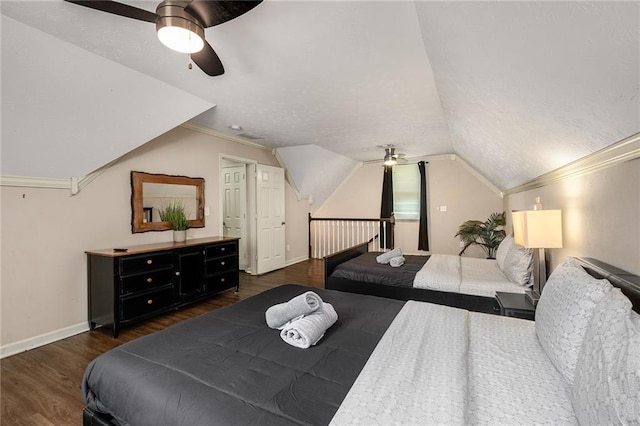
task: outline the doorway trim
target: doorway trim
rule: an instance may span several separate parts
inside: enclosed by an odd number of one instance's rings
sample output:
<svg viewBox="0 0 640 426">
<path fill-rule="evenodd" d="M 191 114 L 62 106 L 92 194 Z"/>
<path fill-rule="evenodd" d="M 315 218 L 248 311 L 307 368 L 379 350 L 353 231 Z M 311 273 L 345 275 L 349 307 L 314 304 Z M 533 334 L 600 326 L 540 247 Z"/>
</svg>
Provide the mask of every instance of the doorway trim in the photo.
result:
<svg viewBox="0 0 640 426">
<path fill-rule="evenodd" d="M 218 205 L 218 229 L 219 235 L 224 236 L 224 229 L 223 225 L 224 217 L 224 196 L 223 183 L 220 179 L 224 161 L 229 161 L 237 163 L 240 165 L 244 164 L 246 177 L 245 181 L 247 186 L 246 197 L 247 195 L 245 225 L 248 231 L 247 251 L 248 263 L 247 273 L 254 274 L 256 269 L 254 260 L 257 247 L 255 231 L 255 213 L 256 209 L 255 184 L 252 184 L 252 177 L 251 168 L 255 169 L 255 165 L 259 163 L 255 160 L 227 154 L 219 153 L 218 171 L 218 192 L 219 196 Z"/>
</svg>

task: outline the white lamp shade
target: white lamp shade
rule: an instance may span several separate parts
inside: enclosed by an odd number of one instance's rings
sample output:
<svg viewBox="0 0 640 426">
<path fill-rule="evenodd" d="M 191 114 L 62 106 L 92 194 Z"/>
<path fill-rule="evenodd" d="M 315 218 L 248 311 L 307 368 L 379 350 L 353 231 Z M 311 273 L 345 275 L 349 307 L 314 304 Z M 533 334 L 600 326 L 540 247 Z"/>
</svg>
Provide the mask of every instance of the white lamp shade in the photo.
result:
<svg viewBox="0 0 640 426">
<path fill-rule="evenodd" d="M 514 232 L 514 242 L 527 248 L 559 248 L 563 247 L 561 210 L 530 210 L 513 212 L 512 217 Z"/>
</svg>

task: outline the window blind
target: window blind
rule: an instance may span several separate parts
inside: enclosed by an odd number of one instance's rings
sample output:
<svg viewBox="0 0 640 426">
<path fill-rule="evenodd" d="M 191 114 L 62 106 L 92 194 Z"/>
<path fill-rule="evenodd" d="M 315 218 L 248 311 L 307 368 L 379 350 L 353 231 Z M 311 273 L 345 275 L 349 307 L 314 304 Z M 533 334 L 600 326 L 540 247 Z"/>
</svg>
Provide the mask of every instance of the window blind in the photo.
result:
<svg viewBox="0 0 640 426">
<path fill-rule="evenodd" d="M 419 201 L 420 197 L 420 176 L 419 169 L 416 164 L 407 164 L 405 165 L 395 165 L 393 168 L 393 198 L 394 214 L 396 219 L 404 219 L 419 220 L 420 205 Z"/>
</svg>

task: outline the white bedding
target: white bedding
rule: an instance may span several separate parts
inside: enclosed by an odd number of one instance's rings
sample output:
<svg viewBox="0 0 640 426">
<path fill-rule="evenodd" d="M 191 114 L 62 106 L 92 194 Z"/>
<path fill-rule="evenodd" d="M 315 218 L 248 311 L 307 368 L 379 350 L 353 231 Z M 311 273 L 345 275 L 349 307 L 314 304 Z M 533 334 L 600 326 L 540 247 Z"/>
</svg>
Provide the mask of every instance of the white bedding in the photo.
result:
<svg viewBox="0 0 640 426">
<path fill-rule="evenodd" d="M 571 390 L 539 344 L 533 322 L 507 317 L 502 317 L 421 302 L 408 301 L 382 338 L 330 423 L 336 425 L 498 424 L 502 425 L 577 424 L 570 397 Z"/>
<path fill-rule="evenodd" d="M 460 309 L 408 300 L 380 341 L 332 420 L 330 425 L 378 425 L 393 425 L 461 424 L 466 422 L 468 330 L 468 311 Z"/>
<path fill-rule="evenodd" d="M 509 280 L 500 269 L 496 260 L 492 259 L 469 258 L 461 257 L 461 272 L 462 280 L 460 286 L 460 293 L 489 297 L 494 297 L 497 291 L 523 294 L 528 287 L 519 285 Z"/>
<path fill-rule="evenodd" d="M 435 254 L 431 256 L 421 269 L 416 275 L 413 284 L 414 288 L 419 288 L 453 292 L 494 298 L 496 291 L 516 293 L 524 293 L 527 288 L 510 281 L 499 268 L 496 260 L 492 259 L 468 258 L 452 255 Z"/>
<path fill-rule="evenodd" d="M 416 274 L 413 284 L 415 288 L 431 289 L 452 292 L 459 292 L 461 280 L 461 265 L 460 256 L 452 255 L 432 255 L 419 271 Z"/>
<path fill-rule="evenodd" d="M 468 424 L 496 424 L 507 425 L 560 424 L 564 425 L 577 424 L 577 420 L 574 415 L 571 400 L 571 389 L 548 357 L 537 339 L 534 322 L 471 312 L 469 316 L 469 373 L 468 420 Z"/>
</svg>

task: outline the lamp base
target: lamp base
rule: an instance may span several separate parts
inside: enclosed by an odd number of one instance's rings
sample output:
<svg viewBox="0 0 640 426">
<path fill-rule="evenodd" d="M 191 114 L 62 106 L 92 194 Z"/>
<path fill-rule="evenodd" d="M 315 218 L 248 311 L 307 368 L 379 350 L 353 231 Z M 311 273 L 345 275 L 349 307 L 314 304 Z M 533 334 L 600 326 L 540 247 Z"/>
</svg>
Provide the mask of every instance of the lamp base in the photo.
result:
<svg viewBox="0 0 640 426">
<path fill-rule="evenodd" d="M 539 293 L 532 289 L 528 290 L 526 290 L 525 293 L 526 300 L 528 300 L 533 306 L 537 306 L 538 301 L 540 297 Z"/>
</svg>

